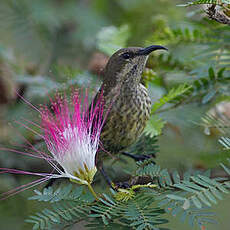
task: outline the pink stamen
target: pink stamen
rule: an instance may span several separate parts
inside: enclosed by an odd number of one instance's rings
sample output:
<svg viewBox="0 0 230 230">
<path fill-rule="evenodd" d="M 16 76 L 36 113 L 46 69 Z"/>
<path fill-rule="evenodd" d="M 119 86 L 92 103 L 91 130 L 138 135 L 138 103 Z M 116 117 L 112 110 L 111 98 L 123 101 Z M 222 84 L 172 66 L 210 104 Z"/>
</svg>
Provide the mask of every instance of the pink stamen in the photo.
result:
<svg viewBox="0 0 230 230">
<path fill-rule="evenodd" d="M 40 129 L 42 129 L 42 127 L 38 124 L 32 121 L 28 120 L 24 118 L 22 118 L 23 120 L 35 126 Z"/>
<path fill-rule="evenodd" d="M 65 94 L 63 98 L 59 95 L 55 95 L 56 103 L 51 98 L 52 107 L 54 115 L 46 108 L 43 109 L 41 114 L 42 120 L 42 126 L 45 131 L 44 138 L 47 145 L 50 149 L 55 148 L 57 157 L 63 157 L 62 155 L 69 146 L 71 144 L 71 140 L 64 136 L 64 131 L 71 129 L 74 138 L 78 134 L 77 138 L 81 139 L 84 138 L 83 134 L 87 133 L 91 133 L 93 140 L 97 137 L 99 137 L 102 128 L 103 116 L 103 110 L 102 95 L 99 95 L 99 99 L 94 103 L 93 101 L 90 111 L 88 111 L 89 104 L 88 101 L 88 92 L 86 91 L 83 97 L 83 91 L 80 98 L 78 92 L 73 93 L 72 106 L 73 104 L 73 113 L 70 111 L 68 102 Z M 76 133 L 75 128 L 78 132 Z"/>
<path fill-rule="evenodd" d="M 38 185 L 47 181 L 51 178 L 49 177 L 45 177 L 47 178 L 42 178 L 26 184 L 18 187 L 7 192 L 2 194 L 1 195 L 2 199 L 1 197 L 0 200 L 4 200 L 10 197 L 26 190 Z"/>
<path fill-rule="evenodd" d="M 30 175 L 43 176 L 52 176 L 52 174 L 44 173 L 37 173 L 26 171 L 14 169 L 4 168 L 0 168 L 0 171 L 5 173 L 18 174 Z"/>
<path fill-rule="evenodd" d="M 36 158 L 47 160 L 54 160 L 50 157 L 47 157 L 34 155 L 34 153 L 28 152 L 23 152 L 18 150 L 7 148 L 0 148 L 0 151 L 8 151 L 24 155 Z"/>
<path fill-rule="evenodd" d="M 40 113 L 40 110 L 31 103 L 28 101 L 16 91 L 16 94 L 27 104 L 32 108 L 38 112 Z"/>
<path fill-rule="evenodd" d="M 24 127 L 28 130 L 29 130 L 40 137 L 43 138 L 43 136 L 39 133 L 34 130 L 28 126 L 24 124 L 19 121 L 16 121 L 14 122 L 22 126 L 23 127 Z"/>
</svg>

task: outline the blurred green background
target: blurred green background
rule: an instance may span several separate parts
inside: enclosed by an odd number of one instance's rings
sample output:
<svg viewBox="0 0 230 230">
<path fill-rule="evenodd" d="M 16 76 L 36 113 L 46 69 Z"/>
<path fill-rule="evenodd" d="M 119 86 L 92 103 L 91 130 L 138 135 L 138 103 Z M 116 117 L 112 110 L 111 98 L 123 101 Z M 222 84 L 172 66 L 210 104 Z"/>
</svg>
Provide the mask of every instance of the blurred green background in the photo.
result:
<svg viewBox="0 0 230 230">
<path fill-rule="evenodd" d="M 143 78 L 148 84 L 153 103 L 171 88 L 181 83 L 192 81 L 209 75 L 208 70 L 211 66 L 217 71 L 224 67 L 230 74 L 230 34 L 229 27 L 207 19 L 202 11 L 201 7 L 191 8 L 177 7 L 185 1 L 155 0 L 35 0 L 0 0 L 0 146 L 25 151 L 27 144 L 26 140 L 37 146 L 43 145 L 37 141 L 37 136 L 23 127 L 20 123 L 27 124 L 26 120 L 39 121 L 38 113 L 25 103 L 15 92 L 17 91 L 30 102 L 38 107 L 42 104 L 48 103 L 48 95 L 52 96 L 57 90 L 70 92 L 73 87 L 86 87 L 91 89 L 92 94 L 97 90 L 101 82 L 102 71 L 110 55 L 119 48 L 130 46 L 146 46 L 151 44 L 166 45 L 169 49 L 168 54 L 157 52 L 150 57 Z M 214 109 L 217 103 L 228 100 L 228 85 L 214 86 L 216 94 L 206 89 L 194 100 L 175 108 L 160 112 L 158 116 L 167 121 L 159 138 L 159 152 L 156 162 L 162 166 L 171 169 L 178 169 L 182 174 L 185 170 L 192 169 L 205 170 L 211 168 L 217 176 L 222 173 L 218 165 L 227 157 L 217 139 L 222 135 L 216 130 L 209 130 L 202 125 L 202 118 L 209 110 Z M 32 195 L 32 190 L 28 190 L 0 202 L 0 229 L 9 230 L 31 229 L 31 225 L 23 223 L 25 218 L 39 209 L 38 203 L 26 199 Z M 36 172 L 48 170 L 46 163 L 18 154 L 0 150 L 0 168 L 14 168 Z M 218 214 L 219 226 L 210 226 L 210 230 L 219 229 L 226 230 L 230 229 L 229 198 L 219 203 L 214 210 Z M 29 176 L 9 175 L 1 174 L 0 179 L 0 193 L 34 180 Z M 172 229 L 188 229 L 188 225 L 181 224 L 175 217 L 170 224 Z M 226 115 L 230 115 L 230 108 L 225 107 Z M 75 229 L 80 229 L 79 224 Z M 160 130 L 155 131 L 160 134 Z"/>
</svg>

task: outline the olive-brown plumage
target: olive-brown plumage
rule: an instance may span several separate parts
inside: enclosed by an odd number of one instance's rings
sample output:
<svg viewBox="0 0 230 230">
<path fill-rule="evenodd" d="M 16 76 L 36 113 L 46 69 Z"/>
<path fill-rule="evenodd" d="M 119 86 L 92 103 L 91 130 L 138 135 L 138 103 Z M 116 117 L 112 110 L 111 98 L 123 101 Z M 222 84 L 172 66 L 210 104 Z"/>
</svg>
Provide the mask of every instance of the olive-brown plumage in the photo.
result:
<svg viewBox="0 0 230 230">
<path fill-rule="evenodd" d="M 100 139 L 104 148 L 105 152 L 109 152 L 112 154 L 118 153 L 124 150 L 136 141 L 143 131 L 150 116 L 151 101 L 147 90 L 144 85 L 140 83 L 142 73 L 149 55 L 153 51 L 159 49 L 167 49 L 161 46 L 150 46 L 146 48 L 134 47 L 124 48 L 119 50 L 111 56 L 105 68 L 103 82 L 100 91 L 102 90 L 104 102 L 105 102 L 104 109 L 105 111 L 109 111 L 104 127 L 103 127 Z M 102 155 L 105 155 L 100 151 L 98 154 L 99 162 Z"/>
</svg>

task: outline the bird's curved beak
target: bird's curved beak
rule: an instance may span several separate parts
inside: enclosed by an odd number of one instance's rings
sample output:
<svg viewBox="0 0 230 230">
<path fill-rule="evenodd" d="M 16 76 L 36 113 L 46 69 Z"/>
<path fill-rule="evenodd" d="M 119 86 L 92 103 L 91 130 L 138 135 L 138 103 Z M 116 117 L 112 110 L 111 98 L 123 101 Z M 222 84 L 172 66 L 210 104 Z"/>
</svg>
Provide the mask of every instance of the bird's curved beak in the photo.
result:
<svg viewBox="0 0 230 230">
<path fill-rule="evenodd" d="M 137 55 L 148 55 L 152 52 L 156 50 L 162 49 L 167 50 L 168 50 L 167 48 L 159 45 L 151 45 L 153 46 L 148 46 L 148 47 L 141 49 L 137 52 Z"/>
</svg>

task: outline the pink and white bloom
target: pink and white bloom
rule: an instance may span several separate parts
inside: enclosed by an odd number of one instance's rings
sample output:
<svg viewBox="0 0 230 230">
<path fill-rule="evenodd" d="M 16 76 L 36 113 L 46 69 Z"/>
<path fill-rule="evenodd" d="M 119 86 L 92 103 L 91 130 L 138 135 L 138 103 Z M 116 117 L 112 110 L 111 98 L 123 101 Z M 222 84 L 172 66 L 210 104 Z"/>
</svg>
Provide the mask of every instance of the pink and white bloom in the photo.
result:
<svg viewBox="0 0 230 230">
<path fill-rule="evenodd" d="M 62 99 L 57 96 L 55 102 L 52 102 L 52 108 L 54 116 L 47 108 L 41 112 L 42 126 L 44 130 L 44 136 L 43 136 L 49 151 L 53 157 L 53 161 L 57 162 L 61 166 L 64 171 L 61 175 L 69 178 L 83 184 L 91 183 L 96 172 L 95 159 L 99 144 L 99 139 L 103 123 L 103 106 L 100 98 L 88 112 L 88 99 L 86 95 L 82 103 L 78 93 L 74 93 L 72 103 L 72 108 L 69 106 L 66 98 Z"/>
<path fill-rule="evenodd" d="M 41 134 L 38 134 L 46 143 L 49 154 L 47 154 L 37 149 L 28 142 L 30 145 L 31 152 L 24 153 L 16 150 L 10 150 L 13 152 L 19 153 L 44 159 L 54 168 L 53 172 L 49 173 L 40 173 L 28 172 L 12 169 L 0 168 L 0 172 L 26 174 L 42 176 L 43 178 L 26 185 L 20 187 L 10 192 L 16 193 L 24 189 L 43 182 L 52 178 L 68 178 L 72 181 L 82 184 L 88 185 L 92 183 L 96 171 L 95 158 L 99 145 L 99 140 L 104 121 L 103 116 L 103 106 L 102 93 L 98 98 L 98 100 L 92 103 L 94 106 L 89 107 L 87 91 L 85 94 L 75 91 L 72 96 L 72 100 L 70 104 L 65 96 L 56 95 L 55 100 L 51 100 L 51 108 L 52 112 L 46 107 L 40 110 L 32 106 L 39 111 L 41 118 Z M 23 124 L 24 127 L 34 132 L 29 126 Z M 28 121 L 30 124 L 37 125 L 35 123 Z M 32 105 L 24 99 L 25 103 Z"/>
</svg>

